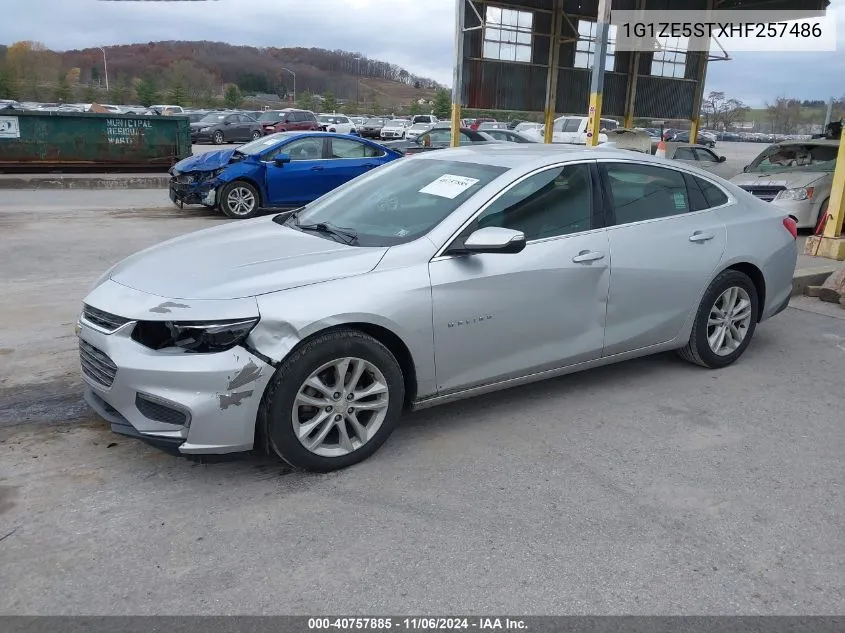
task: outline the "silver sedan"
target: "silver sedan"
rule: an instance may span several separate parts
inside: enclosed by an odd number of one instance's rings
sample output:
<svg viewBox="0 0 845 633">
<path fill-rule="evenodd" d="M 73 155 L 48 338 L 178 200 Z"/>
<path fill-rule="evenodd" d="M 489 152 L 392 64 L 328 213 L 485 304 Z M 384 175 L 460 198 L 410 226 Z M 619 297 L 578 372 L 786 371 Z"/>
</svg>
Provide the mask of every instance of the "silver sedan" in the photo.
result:
<svg viewBox="0 0 845 633">
<path fill-rule="evenodd" d="M 396 161 L 350 182 L 296 212 L 259 218 L 187 234 L 127 258 L 105 273 L 85 299 L 79 322 L 79 347 L 87 402 L 118 431 L 188 457 L 257 449 L 274 453 L 295 467 L 323 471 L 349 466 L 375 453 L 396 426 L 403 410 L 424 407 L 667 350 L 677 350 L 684 359 L 713 370 L 734 363 L 748 347 L 757 325 L 781 312 L 789 301 L 797 255 L 795 223 L 777 208 L 696 167 L 622 151 L 527 144 L 498 144 L 426 153 Z"/>
</svg>

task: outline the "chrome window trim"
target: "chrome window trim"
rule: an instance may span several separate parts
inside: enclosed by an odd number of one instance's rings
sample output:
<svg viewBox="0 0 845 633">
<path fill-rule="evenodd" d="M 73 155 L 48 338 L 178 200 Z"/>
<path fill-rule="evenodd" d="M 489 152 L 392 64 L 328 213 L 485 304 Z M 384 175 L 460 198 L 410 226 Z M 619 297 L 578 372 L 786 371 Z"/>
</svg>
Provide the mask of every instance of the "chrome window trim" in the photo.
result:
<svg viewBox="0 0 845 633">
<path fill-rule="evenodd" d="M 547 165 L 537 168 L 513 181 L 498 191 L 487 201 L 444 242 L 429 261 L 440 261 L 457 257 L 453 255 L 444 255 L 444 253 L 460 234 L 506 192 L 530 178 L 544 171 L 571 165 L 585 164 L 590 165 L 596 163 L 596 159 L 585 159 L 581 158 Z M 589 233 L 605 230 L 606 226 L 575 233 L 570 233 L 527 241 L 526 245 L 577 235 L 583 235 Z"/>
</svg>

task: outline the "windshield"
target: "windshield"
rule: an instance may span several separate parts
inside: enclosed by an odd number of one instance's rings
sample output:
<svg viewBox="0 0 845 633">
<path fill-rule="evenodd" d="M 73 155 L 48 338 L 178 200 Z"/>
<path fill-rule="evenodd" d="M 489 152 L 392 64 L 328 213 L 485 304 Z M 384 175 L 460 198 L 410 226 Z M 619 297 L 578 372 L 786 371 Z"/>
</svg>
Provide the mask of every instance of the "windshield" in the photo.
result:
<svg viewBox="0 0 845 633">
<path fill-rule="evenodd" d="M 406 121 L 402 120 L 390 120 L 385 123 L 386 128 L 387 127 L 404 127 L 407 123 Z"/>
<path fill-rule="evenodd" d="M 261 122 L 278 122 L 283 118 L 284 114 L 283 112 L 275 111 L 266 111 L 257 119 Z"/>
<path fill-rule="evenodd" d="M 418 160 L 410 159 L 397 161 L 375 170 L 366 176 L 355 179 L 305 207 L 303 211 L 286 222 L 288 226 L 324 224 L 356 234 L 355 246 L 388 246 L 409 242 L 429 232 L 476 192 L 505 172 L 506 168 L 472 163 L 441 160 Z"/>
<path fill-rule="evenodd" d="M 813 171 L 834 172 L 838 148 L 834 145 L 794 144 L 796 145 L 777 145 L 769 147 L 754 160 L 747 170 L 750 173 L 775 173 L 791 171 Z"/>
<path fill-rule="evenodd" d="M 365 125 L 375 126 L 376 125 L 383 125 L 385 121 L 383 120 L 385 119 L 377 118 L 371 118 L 366 120 Z"/>
<path fill-rule="evenodd" d="M 202 118 L 200 122 L 209 123 L 214 123 L 219 122 L 224 120 L 227 115 L 225 114 L 209 113 Z"/>
<path fill-rule="evenodd" d="M 337 117 L 324 115 L 321 115 L 317 117 L 319 122 L 324 123 L 335 123 L 338 121 Z"/>
<path fill-rule="evenodd" d="M 266 150 L 278 145 L 298 133 L 283 132 L 263 137 L 240 146 L 235 150 L 239 153 L 247 155 L 254 155 L 262 153 Z"/>
</svg>

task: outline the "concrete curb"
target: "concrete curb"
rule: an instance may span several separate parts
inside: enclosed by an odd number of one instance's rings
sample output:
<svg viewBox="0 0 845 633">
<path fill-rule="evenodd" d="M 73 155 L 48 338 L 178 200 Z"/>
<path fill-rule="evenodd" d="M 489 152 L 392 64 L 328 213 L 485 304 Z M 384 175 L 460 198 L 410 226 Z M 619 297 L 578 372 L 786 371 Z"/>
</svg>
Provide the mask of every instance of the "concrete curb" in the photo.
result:
<svg viewBox="0 0 845 633">
<path fill-rule="evenodd" d="M 99 190 L 122 189 L 167 189 L 171 177 L 167 174 L 37 174 L 18 175 L 2 174 L 0 178 L 0 189 L 36 190 L 41 189 L 88 189 Z"/>
<path fill-rule="evenodd" d="M 806 268 L 796 270 L 794 274 L 792 296 L 803 296 L 809 286 L 813 286 L 822 285 L 824 282 L 837 268 L 833 266 L 826 266 L 822 267 Z"/>
</svg>

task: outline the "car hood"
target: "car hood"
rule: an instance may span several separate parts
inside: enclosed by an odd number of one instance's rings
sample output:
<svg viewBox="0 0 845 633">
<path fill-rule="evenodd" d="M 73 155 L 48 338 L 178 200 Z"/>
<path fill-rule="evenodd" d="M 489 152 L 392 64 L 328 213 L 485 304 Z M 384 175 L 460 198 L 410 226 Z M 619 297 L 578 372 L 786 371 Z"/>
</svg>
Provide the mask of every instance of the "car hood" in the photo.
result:
<svg viewBox="0 0 845 633">
<path fill-rule="evenodd" d="M 795 188 L 806 187 L 827 176 L 832 177 L 832 173 L 825 172 L 807 171 L 789 171 L 777 173 L 740 173 L 729 180 L 737 186 L 749 185 L 764 186 L 783 186 L 789 188 Z"/>
<path fill-rule="evenodd" d="M 388 249 L 347 246 L 323 237 L 285 227 L 273 222 L 271 216 L 226 224 L 181 236 L 132 255 L 115 266 L 109 276 L 113 281 L 139 291 L 171 299 L 217 300 L 249 297 L 361 274 L 372 271 Z"/>
<path fill-rule="evenodd" d="M 177 163 L 173 168 L 175 172 L 212 171 L 225 166 L 229 163 L 234 154 L 235 149 L 226 149 L 224 150 L 217 150 L 196 154 Z"/>
</svg>

